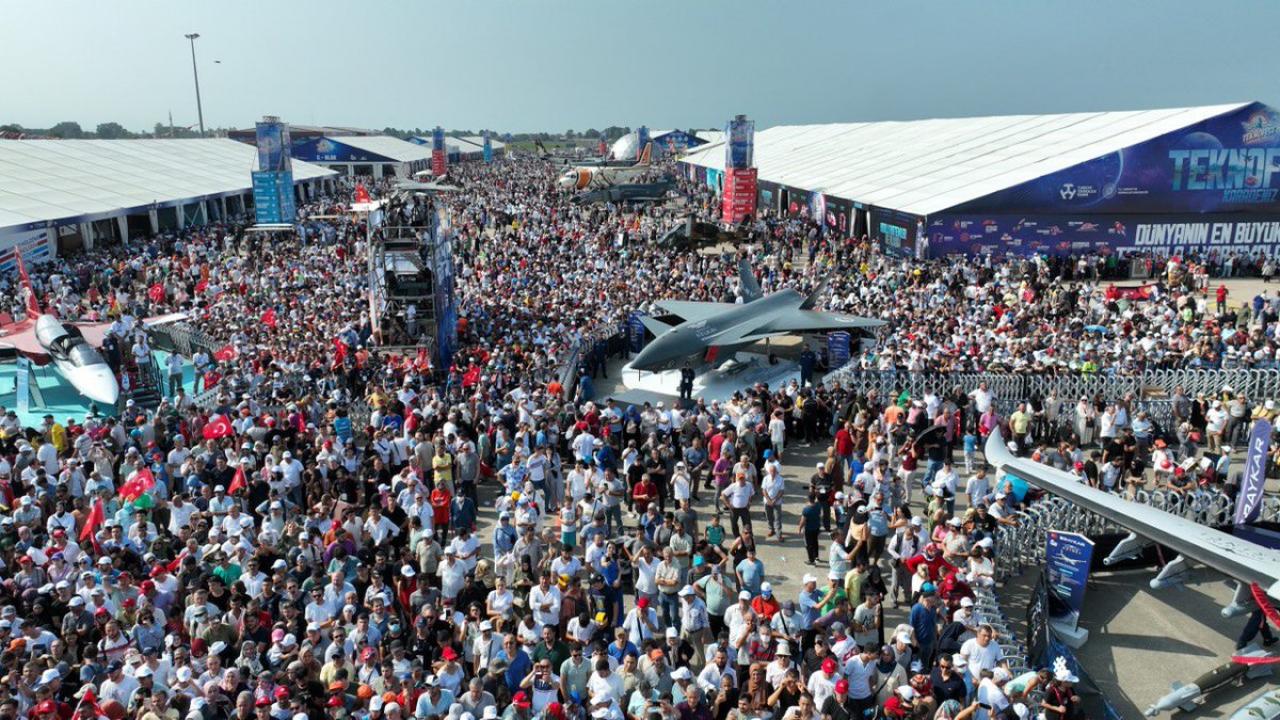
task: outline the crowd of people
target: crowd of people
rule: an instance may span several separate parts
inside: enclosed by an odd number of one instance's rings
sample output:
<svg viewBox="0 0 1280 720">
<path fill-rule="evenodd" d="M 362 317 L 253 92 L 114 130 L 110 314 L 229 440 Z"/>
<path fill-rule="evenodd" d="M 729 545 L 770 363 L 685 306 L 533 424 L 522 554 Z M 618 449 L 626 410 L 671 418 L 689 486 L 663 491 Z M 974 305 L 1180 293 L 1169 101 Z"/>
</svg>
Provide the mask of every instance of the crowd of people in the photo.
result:
<svg viewBox="0 0 1280 720">
<path fill-rule="evenodd" d="M 629 405 L 595 393 L 591 381 L 607 374 L 627 314 L 663 298 L 735 301 L 736 252 L 664 248 L 652 242 L 686 213 L 712 219 L 719 210 L 708 189 L 683 181 L 672 203 L 640 210 L 572 204 L 553 184 L 556 169 L 539 159 L 517 157 L 449 170 L 464 191 L 432 200 L 454 227 L 459 338 L 452 364 L 380 352 L 369 314 L 365 217 L 343 213 L 353 186 L 302 208 L 303 234 L 250 234 L 235 220 L 95 250 L 30 268 L 38 300 L 64 318 L 111 321 L 113 342 L 148 353 L 140 318 L 178 310 L 220 346 L 191 358 L 197 378 L 153 409 L 131 406 L 24 427 L 12 411 L 0 413 L 0 673 L 0 718 L 366 718 L 468 720 L 850 720 L 854 718 L 1083 718 L 1072 674 L 1010 668 L 973 602 L 973 587 L 992 584 L 995 529 L 1014 520 L 1020 502 L 1009 483 L 988 475 L 976 451 L 984 434 L 1003 425 L 1019 449 L 1113 488 L 1112 462 L 1151 463 L 1170 450 L 1118 401 L 1068 435 L 1054 435 L 1043 400 L 1000 418 L 989 393 L 888 397 L 831 385 L 744 388 L 730 399 Z M 939 371 L 1104 372 L 1223 364 L 1270 368 L 1279 298 L 1265 295 L 1245 313 L 1211 306 L 1202 292 L 1166 283 L 1141 302 L 1114 300 L 1083 265 L 1045 261 L 930 262 L 888 258 L 865 243 L 829 239 L 803 218 L 763 218 L 750 229 L 750 254 L 766 292 L 788 285 L 807 291 L 829 278 L 828 308 L 891 319 L 888 337 L 853 360 L 864 367 Z M 1214 400 L 1187 398 L 1184 455 L 1206 441 L 1221 455 L 1239 424 L 1233 396 L 1219 428 Z M 800 573 L 764 562 L 757 545 L 803 543 L 808 564 L 795 593 L 774 589 Z M 583 380 L 564 388 L 562 368 L 577 349 Z M 22 306 L 15 278 L 0 278 L 0 293 Z M 375 198 L 390 192 L 390 181 L 363 180 Z M 1102 456 L 1085 458 L 1095 426 Z M 928 443 L 914 440 L 932 425 L 944 426 Z M 797 473 L 796 458 L 811 458 L 812 472 Z"/>
</svg>

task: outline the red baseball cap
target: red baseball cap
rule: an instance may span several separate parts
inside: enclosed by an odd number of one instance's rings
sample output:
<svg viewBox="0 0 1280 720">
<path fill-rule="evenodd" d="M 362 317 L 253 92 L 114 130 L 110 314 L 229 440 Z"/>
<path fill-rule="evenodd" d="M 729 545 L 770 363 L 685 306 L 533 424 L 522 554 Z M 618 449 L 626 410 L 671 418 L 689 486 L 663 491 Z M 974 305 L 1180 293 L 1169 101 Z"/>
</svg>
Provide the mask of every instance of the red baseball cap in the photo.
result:
<svg viewBox="0 0 1280 720">
<path fill-rule="evenodd" d="M 837 668 L 837 663 L 833 658 L 829 657 L 823 661 L 821 668 L 825 673 L 832 674 L 836 672 Z"/>
<path fill-rule="evenodd" d="M 442 651 L 442 657 L 447 661 L 452 661 L 457 659 L 457 654 L 455 650 L 451 647 L 445 647 Z"/>
<path fill-rule="evenodd" d="M 839 694 L 847 694 L 849 689 L 849 682 L 845 679 L 841 679 L 835 683 L 835 692 Z"/>
<path fill-rule="evenodd" d="M 512 701 L 515 706 L 521 709 L 526 709 L 530 707 L 531 702 L 528 696 L 523 690 L 515 694 Z"/>
<path fill-rule="evenodd" d="M 255 701 L 255 707 L 265 707 L 270 706 L 272 702 L 271 698 L 264 696 L 258 697 Z"/>
<path fill-rule="evenodd" d="M 51 700 L 44 700 L 35 707 L 36 714 L 57 713 L 57 704 Z"/>
<path fill-rule="evenodd" d="M 636 602 L 637 607 L 642 609 L 646 609 L 649 605 L 649 601 L 647 597 L 639 597 Z"/>
</svg>

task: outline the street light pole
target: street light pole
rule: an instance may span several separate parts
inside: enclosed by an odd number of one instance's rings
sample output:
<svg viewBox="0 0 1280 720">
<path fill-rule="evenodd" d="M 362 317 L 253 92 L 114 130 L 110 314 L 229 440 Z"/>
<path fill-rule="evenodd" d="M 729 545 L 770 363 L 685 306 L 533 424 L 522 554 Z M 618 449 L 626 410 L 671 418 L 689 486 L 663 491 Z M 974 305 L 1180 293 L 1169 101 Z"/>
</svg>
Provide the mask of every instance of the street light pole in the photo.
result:
<svg viewBox="0 0 1280 720">
<path fill-rule="evenodd" d="M 198 73 L 194 48 L 194 41 L 201 36 L 197 33 L 184 34 L 191 44 L 191 50 L 193 70 L 193 75 L 195 86 L 199 124 L 201 137 L 205 137 L 205 130 L 203 118 L 198 77 Z"/>
</svg>

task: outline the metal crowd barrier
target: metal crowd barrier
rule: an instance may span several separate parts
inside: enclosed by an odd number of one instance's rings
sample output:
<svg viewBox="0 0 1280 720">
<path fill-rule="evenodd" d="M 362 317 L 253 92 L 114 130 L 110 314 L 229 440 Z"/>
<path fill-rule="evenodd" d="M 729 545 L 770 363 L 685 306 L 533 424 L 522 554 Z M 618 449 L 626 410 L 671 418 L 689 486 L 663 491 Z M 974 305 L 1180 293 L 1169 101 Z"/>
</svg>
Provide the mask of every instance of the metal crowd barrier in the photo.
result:
<svg viewBox="0 0 1280 720">
<path fill-rule="evenodd" d="M 1013 516 L 1020 522 L 1017 526 L 1000 526 L 995 533 L 995 552 L 996 580 L 1002 581 L 1019 574 L 1027 567 L 1040 567 L 1044 563 L 1046 533 L 1051 530 L 1094 535 L 1123 532 L 1115 523 L 1059 497 L 1047 495 Z M 1186 494 L 1161 489 L 1137 492 L 1133 501 L 1148 505 L 1203 525 L 1218 526 L 1229 524 L 1234 510 L 1234 500 L 1221 490 L 1198 490 Z M 1259 518 L 1264 521 L 1280 522 L 1280 496 L 1265 496 Z"/>
<path fill-rule="evenodd" d="M 1141 400 L 1151 396 L 1171 396 L 1177 387 L 1182 386 L 1190 398 L 1199 393 L 1218 394 L 1228 387 L 1251 398 L 1280 398 L 1280 369 L 1207 369 L 1149 370 L 1133 376 L 1109 373 L 1041 375 L 990 372 L 984 373 L 921 373 L 893 370 L 862 370 L 848 365 L 827 374 L 824 381 L 829 386 L 837 382 L 860 393 L 875 390 L 882 395 L 896 395 L 905 390 L 914 396 L 922 395 L 927 391 L 944 392 L 958 387 L 967 394 L 984 382 L 997 400 L 1019 400 L 1034 396 L 1047 397 L 1054 395 L 1062 402 L 1075 402 L 1081 397 L 1118 398 L 1130 393 Z"/>
</svg>

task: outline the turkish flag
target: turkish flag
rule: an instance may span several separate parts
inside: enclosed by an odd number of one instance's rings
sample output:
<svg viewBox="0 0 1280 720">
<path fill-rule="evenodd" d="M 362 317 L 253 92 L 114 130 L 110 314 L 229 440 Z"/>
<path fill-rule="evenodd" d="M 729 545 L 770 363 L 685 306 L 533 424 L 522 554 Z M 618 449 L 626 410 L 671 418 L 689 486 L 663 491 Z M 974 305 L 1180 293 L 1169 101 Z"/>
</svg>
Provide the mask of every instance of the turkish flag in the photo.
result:
<svg viewBox="0 0 1280 720">
<path fill-rule="evenodd" d="M 214 352 L 214 358 L 220 362 L 228 362 L 234 359 L 237 354 L 234 346 L 229 344 Z"/>
<path fill-rule="evenodd" d="M 165 290 L 163 284 L 157 282 L 150 287 L 147 292 L 148 296 L 153 302 L 158 303 L 164 299 L 165 295 Z"/>
<path fill-rule="evenodd" d="M 238 466 L 235 471 L 233 478 L 227 489 L 227 494 L 233 495 L 239 490 L 247 487 L 247 480 L 243 468 Z"/>
<path fill-rule="evenodd" d="M 269 328 L 275 329 L 277 322 L 277 317 L 274 308 L 270 308 L 261 314 L 260 321 Z"/>
<path fill-rule="evenodd" d="M 206 290 L 209 284 L 207 279 L 201 279 L 196 285 L 194 290 L 198 293 L 204 293 Z"/>
<path fill-rule="evenodd" d="M 78 539 L 82 541 L 93 538 L 97 528 L 101 526 L 105 521 L 105 513 L 102 500 L 99 498 L 95 502 Z M 96 547 L 96 539 L 94 543 Z"/>
<path fill-rule="evenodd" d="M 363 184 L 357 184 L 355 191 L 355 203 L 368 203 L 372 201 L 369 193 Z"/>
<path fill-rule="evenodd" d="M 128 501 L 132 501 L 154 487 L 156 483 L 153 473 L 148 467 L 142 467 L 135 471 L 119 489 L 119 495 Z"/>
<path fill-rule="evenodd" d="M 220 439 L 232 435 L 234 431 L 230 422 L 223 414 L 215 414 L 210 417 L 208 422 L 204 427 L 202 431 L 202 435 L 204 439 Z"/>
</svg>

